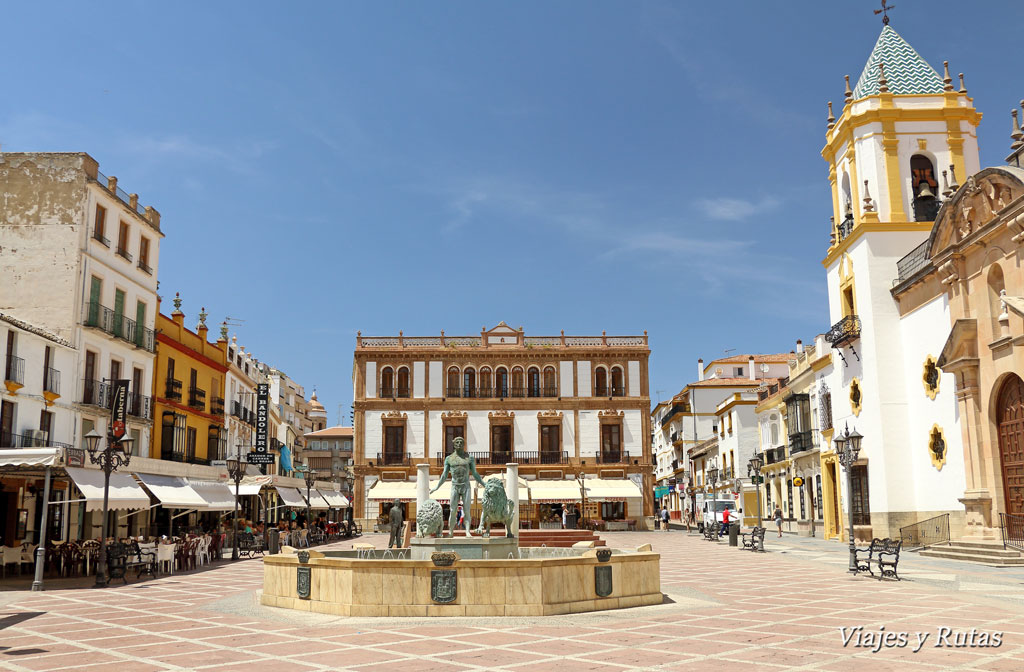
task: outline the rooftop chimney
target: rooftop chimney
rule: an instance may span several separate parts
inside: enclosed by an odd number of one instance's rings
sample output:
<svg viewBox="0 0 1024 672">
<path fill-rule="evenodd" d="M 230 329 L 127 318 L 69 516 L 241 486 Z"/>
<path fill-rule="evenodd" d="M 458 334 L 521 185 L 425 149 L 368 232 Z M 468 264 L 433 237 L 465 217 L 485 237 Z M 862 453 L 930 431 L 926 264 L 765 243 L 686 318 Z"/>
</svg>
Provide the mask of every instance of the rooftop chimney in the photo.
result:
<svg viewBox="0 0 1024 672">
<path fill-rule="evenodd" d="M 698 359 L 698 381 L 704 381 L 704 363 L 703 359 Z"/>
<path fill-rule="evenodd" d="M 804 351 L 804 347 L 801 339 L 797 339 L 796 344 L 796 352 L 801 355 Z"/>
<path fill-rule="evenodd" d="M 754 356 L 748 356 L 748 376 L 751 381 L 756 380 L 755 361 Z"/>
</svg>

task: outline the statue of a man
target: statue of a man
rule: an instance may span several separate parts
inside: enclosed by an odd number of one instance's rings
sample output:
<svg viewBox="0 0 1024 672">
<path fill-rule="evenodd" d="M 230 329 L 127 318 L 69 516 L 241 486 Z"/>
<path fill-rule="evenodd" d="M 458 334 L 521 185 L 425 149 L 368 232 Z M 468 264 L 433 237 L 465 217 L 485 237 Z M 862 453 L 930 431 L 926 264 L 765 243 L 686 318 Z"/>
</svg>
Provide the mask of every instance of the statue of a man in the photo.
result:
<svg viewBox="0 0 1024 672">
<path fill-rule="evenodd" d="M 471 523 L 471 517 L 470 513 L 472 500 L 470 488 L 470 475 L 481 485 L 485 485 L 482 478 L 476 469 L 474 458 L 463 450 L 465 442 L 462 437 L 458 437 L 453 440 L 454 451 L 445 458 L 444 467 L 437 486 L 431 490 L 431 494 L 436 491 L 443 485 L 450 473 L 452 482 L 450 498 L 449 531 L 447 536 L 454 536 L 454 531 L 456 527 L 459 505 L 463 505 L 465 526 L 468 537 Z"/>
<path fill-rule="evenodd" d="M 400 500 L 396 498 L 393 502 L 389 512 L 389 526 L 390 530 L 389 549 L 393 547 L 397 547 L 401 548 L 403 541 L 401 538 L 401 533 L 403 526 L 403 512 Z"/>
</svg>

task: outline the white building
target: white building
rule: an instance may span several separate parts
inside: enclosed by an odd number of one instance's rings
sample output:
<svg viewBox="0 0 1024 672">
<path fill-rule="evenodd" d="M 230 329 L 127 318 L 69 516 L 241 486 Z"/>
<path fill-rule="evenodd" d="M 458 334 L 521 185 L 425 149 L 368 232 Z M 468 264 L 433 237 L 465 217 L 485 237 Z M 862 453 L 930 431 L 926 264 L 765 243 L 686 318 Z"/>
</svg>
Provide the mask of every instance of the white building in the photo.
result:
<svg viewBox="0 0 1024 672">
<path fill-rule="evenodd" d="M 255 446 L 255 417 L 256 385 L 269 381 L 258 361 L 237 342 L 237 336 L 232 336 L 227 352 L 228 368 L 225 381 L 227 444 L 228 453 L 240 455 L 242 460 Z M 226 338 L 227 324 L 221 326 L 221 336 Z"/>
</svg>

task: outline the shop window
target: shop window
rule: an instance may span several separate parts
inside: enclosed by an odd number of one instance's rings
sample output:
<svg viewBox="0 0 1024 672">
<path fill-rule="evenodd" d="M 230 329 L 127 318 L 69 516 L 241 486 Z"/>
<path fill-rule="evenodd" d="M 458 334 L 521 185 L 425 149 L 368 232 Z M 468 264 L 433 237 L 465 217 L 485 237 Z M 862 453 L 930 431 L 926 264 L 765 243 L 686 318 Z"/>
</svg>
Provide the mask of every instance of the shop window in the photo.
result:
<svg viewBox="0 0 1024 672">
<path fill-rule="evenodd" d="M 868 472 L 867 465 L 854 465 L 851 472 L 852 490 L 852 499 L 853 521 L 854 525 L 859 525 L 866 526 L 871 524 L 870 515 L 869 493 L 868 484 Z"/>
</svg>

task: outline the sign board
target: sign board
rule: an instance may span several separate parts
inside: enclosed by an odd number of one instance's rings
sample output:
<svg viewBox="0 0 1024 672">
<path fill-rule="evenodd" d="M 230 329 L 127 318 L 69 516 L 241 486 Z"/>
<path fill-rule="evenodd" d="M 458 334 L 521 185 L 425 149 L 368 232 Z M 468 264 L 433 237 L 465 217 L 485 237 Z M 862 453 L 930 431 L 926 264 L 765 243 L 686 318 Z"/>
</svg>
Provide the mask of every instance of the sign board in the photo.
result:
<svg viewBox="0 0 1024 672">
<path fill-rule="evenodd" d="M 793 481 L 793 485 L 796 487 L 800 487 L 804 484 L 804 480 L 803 478 L 798 476 L 798 477 L 794 478 Z"/>
<path fill-rule="evenodd" d="M 654 494 L 655 498 L 661 498 L 665 496 L 669 493 L 670 489 L 668 486 L 659 486 L 655 488 Z"/>
<path fill-rule="evenodd" d="M 261 383 L 257 385 L 255 414 L 256 426 L 254 450 L 248 454 L 247 461 L 252 464 L 273 464 L 273 456 L 268 452 L 267 441 L 267 435 L 269 424 L 269 384 Z"/>
<path fill-rule="evenodd" d="M 128 392 L 130 381 L 126 379 L 120 379 L 112 381 L 111 418 L 110 433 L 115 440 L 120 440 L 125 436 L 127 429 L 126 425 L 127 413 Z"/>
</svg>

